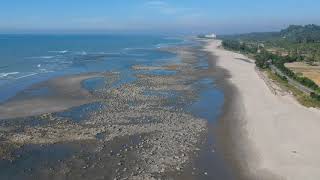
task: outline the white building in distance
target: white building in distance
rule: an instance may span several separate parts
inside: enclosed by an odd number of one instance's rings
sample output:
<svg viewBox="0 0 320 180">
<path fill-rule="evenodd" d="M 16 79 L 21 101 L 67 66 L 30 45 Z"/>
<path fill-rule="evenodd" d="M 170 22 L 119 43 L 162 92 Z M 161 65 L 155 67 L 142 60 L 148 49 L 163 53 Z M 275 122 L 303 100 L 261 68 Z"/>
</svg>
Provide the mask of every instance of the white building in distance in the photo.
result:
<svg viewBox="0 0 320 180">
<path fill-rule="evenodd" d="M 212 34 L 205 35 L 205 38 L 214 39 L 217 37 L 216 35 L 212 33 Z"/>
</svg>

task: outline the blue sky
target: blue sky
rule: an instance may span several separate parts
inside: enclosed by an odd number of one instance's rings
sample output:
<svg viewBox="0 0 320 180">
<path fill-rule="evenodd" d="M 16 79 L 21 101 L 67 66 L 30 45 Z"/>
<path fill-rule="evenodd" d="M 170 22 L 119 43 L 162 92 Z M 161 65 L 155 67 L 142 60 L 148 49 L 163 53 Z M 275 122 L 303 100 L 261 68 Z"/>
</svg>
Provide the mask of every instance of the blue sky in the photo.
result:
<svg viewBox="0 0 320 180">
<path fill-rule="evenodd" d="M 0 0 L 0 32 L 106 32 L 179 32 L 190 33 L 209 32 L 213 31 L 220 34 L 259 31 L 274 31 L 284 27 L 290 24 L 297 24 L 320 23 L 320 1 L 318 0 L 253 0 L 143 0 Z"/>
</svg>

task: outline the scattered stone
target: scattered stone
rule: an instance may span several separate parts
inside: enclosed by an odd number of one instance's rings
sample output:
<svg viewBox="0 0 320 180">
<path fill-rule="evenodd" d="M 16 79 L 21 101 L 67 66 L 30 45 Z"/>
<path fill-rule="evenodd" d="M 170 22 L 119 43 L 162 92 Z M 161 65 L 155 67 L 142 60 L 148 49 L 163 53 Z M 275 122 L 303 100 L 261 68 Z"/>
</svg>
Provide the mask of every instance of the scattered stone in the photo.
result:
<svg viewBox="0 0 320 180">
<path fill-rule="evenodd" d="M 195 100 L 197 93 L 194 84 L 198 79 L 192 74 L 199 71 L 192 63 L 196 62 L 195 54 L 186 50 L 181 50 L 180 55 L 184 64 L 164 67 L 177 70 L 177 74 L 171 75 L 137 74 L 137 80 L 129 84 L 123 84 L 117 87 L 108 86 L 103 90 L 96 92 L 101 100 L 107 107 L 95 112 L 86 120 L 80 123 L 69 121 L 55 121 L 49 124 L 29 127 L 26 127 L 21 131 L 10 134 L 5 138 L 14 143 L 25 144 L 51 144 L 63 142 L 82 141 L 86 140 L 97 141 L 96 135 L 100 133 L 106 133 L 106 137 L 100 140 L 99 144 L 110 142 L 119 137 L 133 136 L 138 137 L 135 141 L 139 141 L 138 144 L 125 145 L 121 147 L 120 152 L 127 157 L 133 152 L 138 161 L 129 170 L 125 166 L 121 175 L 114 178 L 119 179 L 124 178 L 131 173 L 135 166 L 138 173 L 137 179 L 152 179 L 151 175 L 162 173 L 175 167 L 177 171 L 181 171 L 185 164 L 191 160 L 188 154 L 192 154 L 195 150 L 198 151 L 197 145 L 200 141 L 201 134 L 207 130 L 206 121 L 184 111 L 181 107 L 190 104 Z M 116 163 L 125 158 L 118 152 L 115 157 L 108 158 L 117 160 L 112 162 L 113 166 L 123 166 L 123 162 L 128 165 L 127 161 Z M 114 152 L 110 150 L 109 155 L 114 157 Z M 102 153 L 105 150 L 101 147 L 98 153 Z M 104 165 L 99 163 L 99 167 L 109 167 Z M 142 67 L 152 69 L 155 67 Z M 79 153 L 84 154 L 86 150 Z M 80 158 L 75 156 L 73 159 Z M 89 167 L 87 164 L 84 169 Z M 108 155 L 108 151 L 104 154 Z M 99 161 L 102 161 L 99 156 Z"/>
</svg>

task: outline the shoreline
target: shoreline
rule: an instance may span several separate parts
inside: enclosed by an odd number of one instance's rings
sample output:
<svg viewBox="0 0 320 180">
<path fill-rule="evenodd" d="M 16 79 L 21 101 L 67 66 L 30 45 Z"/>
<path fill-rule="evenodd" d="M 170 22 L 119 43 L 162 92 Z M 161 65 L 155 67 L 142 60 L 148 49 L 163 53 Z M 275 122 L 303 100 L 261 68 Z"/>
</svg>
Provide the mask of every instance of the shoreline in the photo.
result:
<svg viewBox="0 0 320 180">
<path fill-rule="evenodd" d="M 229 71 L 219 65 L 219 57 L 212 53 L 210 49 L 208 49 L 208 41 L 204 46 L 204 50 L 208 52 L 209 60 L 209 66 L 211 66 L 211 70 L 214 70 L 213 75 L 216 85 L 220 89 L 224 92 L 224 102 L 221 113 L 217 118 L 217 122 L 212 129 L 212 134 L 215 138 L 216 142 L 216 148 L 218 152 L 222 155 L 226 165 L 228 165 L 231 170 L 231 174 L 238 179 L 242 180 L 246 180 L 250 179 L 250 175 L 248 173 L 248 167 L 243 162 L 241 156 L 248 156 L 248 149 L 239 151 L 234 147 L 239 147 L 239 145 L 235 138 L 241 138 L 242 142 L 246 141 L 246 144 L 249 144 L 244 127 L 243 127 L 245 122 L 243 119 L 244 113 L 242 108 L 241 110 L 241 99 L 238 90 L 235 85 L 230 82 L 231 75 Z"/>
<path fill-rule="evenodd" d="M 224 77 L 219 77 L 219 86 L 225 91 L 225 98 L 224 111 L 220 118 L 219 124 L 218 137 L 221 150 L 232 167 L 233 171 L 240 176 L 240 179 L 309 179 L 316 179 L 320 177 L 319 171 L 316 170 L 320 168 L 320 156 L 316 154 L 320 149 L 317 138 L 320 134 L 316 131 L 320 126 L 320 115 L 319 111 L 306 108 L 299 104 L 290 96 L 279 96 L 275 95 L 270 91 L 265 83 L 254 70 L 254 64 L 239 59 L 251 60 L 239 54 L 217 48 L 219 47 L 219 41 L 208 41 L 206 47 L 207 51 L 212 53 L 212 55 L 217 56 L 217 69 L 221 68 L 225 70 Z M 307 128 L 309 133 L 304 133 Z"/>
</svg>

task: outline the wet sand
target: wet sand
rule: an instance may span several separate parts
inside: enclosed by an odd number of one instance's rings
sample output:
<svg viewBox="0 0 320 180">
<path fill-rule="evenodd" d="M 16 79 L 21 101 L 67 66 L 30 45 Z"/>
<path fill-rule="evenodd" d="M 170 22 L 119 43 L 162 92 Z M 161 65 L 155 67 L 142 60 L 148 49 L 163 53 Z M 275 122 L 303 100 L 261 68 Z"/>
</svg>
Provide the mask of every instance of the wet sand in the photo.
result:
<svg viewBox="0 0 320 180">
<path fill-rule="evenodd" d="M 253 61 L 240 54 L 227 51 L 220 48 L 220 41 L 208 41 L 207 50 L 217 57 L 217 66 L 222 69 L 224 76 L 220 80 L 227 80 L 218 84 L 225 89 L 225 104 L 224 112 L 219 123 L 220 128 L 218 132 L 221 148 L 225 155 L 224 156 L 233 167 L 234 173 L 238 174 L 239 179 L 288 179 L 292 180 L 309 179 L 320 179 L 320 157 L 318 153 L 320 149 L 319 137 L 320 119 L 320 113 L 317 109 L 302 107 L 293 97 L 288 94 L 282 95 L 276 95 L 271 92 L 265 82 L 260 78 L 255 69 Z"/>
<path fill-rule="evenodd" d="M 81 83 L 85 80 L 92 78 L 98 77 L 102 77 L 105 75 L 102 73 L 90 73 L 86 74 L 75 75 L 57 78 L 44 82 L 34 85 L 19 93 L 15 96 L 4 103 L 0 104 L 0 119 L 6 119 L 39 115 L 45 113 L 50 113 L 55 112 L 62 111 L 69 108 L 92 102 L 97 100 L 92 94 L 82 87 Z"/>
</svg>

